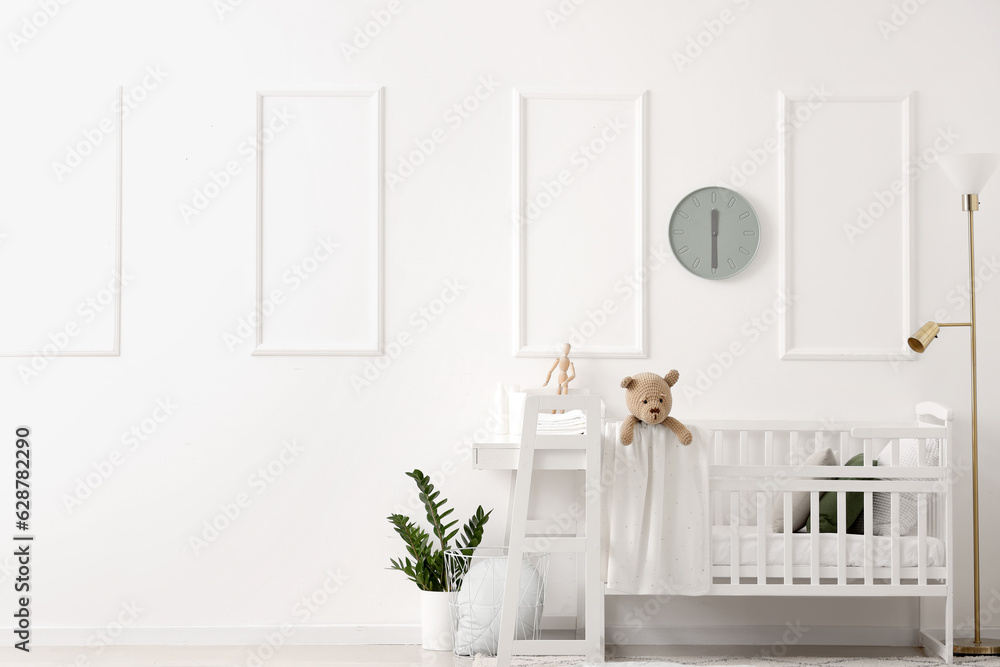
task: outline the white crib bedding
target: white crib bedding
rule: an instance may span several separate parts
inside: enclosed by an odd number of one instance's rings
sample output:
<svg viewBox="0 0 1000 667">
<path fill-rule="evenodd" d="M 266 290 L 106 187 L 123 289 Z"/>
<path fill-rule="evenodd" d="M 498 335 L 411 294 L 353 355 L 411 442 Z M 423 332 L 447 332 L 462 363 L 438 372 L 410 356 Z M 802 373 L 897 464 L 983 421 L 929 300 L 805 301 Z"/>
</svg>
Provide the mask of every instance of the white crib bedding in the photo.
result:
<svg viewBox="0 0 1000 667">
<path fill-rule="evenodd" d="M 731 527 L 715 525 L 713 529 L 712 540 L 713 565 L 730 565 L 731 541 Z M 757 528 L 744 526 L 739 529 L 740 565 L 757 565 Z M 811 558 L 811 534 L 795 532 L 792 536 L 793 548 L 793 564 L 797 566 L 809 566 Z M 825 533 L 819 535 L 820 566 L 838 566 L 837 534 Z M 916 535 L 900 537 L 900 567 L 918 567 L 919 539 Z M 766 536 L 766 553 L 767 565 L 784 565 L 784 534 L 768 532 Z M 864 566 L 864 536 L 849 534 L 847 538 L 847 567 L 860 567 Z M 874 567 L 891 567 L 891 537 L 873 536 Z M 945 547 L 942 540 L 927 536 L 926 541 L 928 567 L 945 566 Z"/>
</svg>

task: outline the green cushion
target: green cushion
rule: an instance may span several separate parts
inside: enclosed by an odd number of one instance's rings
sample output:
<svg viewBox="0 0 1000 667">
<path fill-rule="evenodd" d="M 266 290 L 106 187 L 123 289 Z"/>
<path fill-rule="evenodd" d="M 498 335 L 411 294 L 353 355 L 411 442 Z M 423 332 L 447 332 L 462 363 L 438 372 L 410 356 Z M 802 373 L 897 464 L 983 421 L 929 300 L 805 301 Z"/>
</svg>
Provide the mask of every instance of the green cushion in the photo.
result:
<svg viewBox="0 0 1000 667">
<path fill-rule="evenodd" d="M 826 492 L 821 497 L 819 503 L 819 532 L 824 533 L 837 533 L 838 508 L 837 492 Z M 849 528 L 863 512 L 864 506 L 864 492 L 846 492 L 845 508 L 846 512 L 845 526 Z M 865 454 L 861 453 L 851 458 L 844 466 L 863 466 Z M 803 530 L 810 533 L 812 516 Z M 873 459 L 872 464 L 877 466 L 877 462 Z"/>
</svg>

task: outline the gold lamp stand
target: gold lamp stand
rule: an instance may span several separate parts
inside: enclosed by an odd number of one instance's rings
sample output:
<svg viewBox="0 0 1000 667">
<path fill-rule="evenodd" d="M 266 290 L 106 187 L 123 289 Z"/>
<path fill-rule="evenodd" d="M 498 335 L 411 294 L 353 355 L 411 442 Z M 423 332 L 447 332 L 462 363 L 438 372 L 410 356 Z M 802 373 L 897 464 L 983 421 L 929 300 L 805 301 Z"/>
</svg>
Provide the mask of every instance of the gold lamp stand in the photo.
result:
<svg viewBox="0 0 1000 667">
<path fill-rule="evenodd" d="M 954 655 L 1000 655 L 1000 641 L 981 637 L 980 607 L 979 510 L 978 467 L 977 377 L 976 342 L 976 292 L 974 238 L 974 212 L 980 208 L 978 194 L 963 194 L 962 199 L 963 211 L 968 211 L 969 239 L 969 264 L 970 322 L 946 323 L 926 322 L 908 341 L 909 347 L 919 353 L 923 353 L 937 335 L 940 327 L 969 327 L 971 335 L 972 449 L 973 540 L 974 608 L 974 636 L 971 644 L 965 639 L 957 639 L 953 651 Z M 986 181 L 992 172 L 991 168 L 982 183 Z"/>
</svg>

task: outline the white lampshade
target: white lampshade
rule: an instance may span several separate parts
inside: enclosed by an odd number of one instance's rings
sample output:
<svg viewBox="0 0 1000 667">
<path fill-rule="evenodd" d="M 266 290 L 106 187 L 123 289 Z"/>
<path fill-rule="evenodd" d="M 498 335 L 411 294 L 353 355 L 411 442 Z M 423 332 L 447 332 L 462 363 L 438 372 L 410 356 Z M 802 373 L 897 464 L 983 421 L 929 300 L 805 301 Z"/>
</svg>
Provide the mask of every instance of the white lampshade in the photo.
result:
<svg viewBox="0 0 1000 667">
<path fill-rule="evenodd" d="M 939 157 L 938 161 L 942 168 L 961 194 L 980 194 L 1000 163 L 1000 154 L 992 153 L 966 153 L 964 154 L 946 154 Z"/>
</svg>

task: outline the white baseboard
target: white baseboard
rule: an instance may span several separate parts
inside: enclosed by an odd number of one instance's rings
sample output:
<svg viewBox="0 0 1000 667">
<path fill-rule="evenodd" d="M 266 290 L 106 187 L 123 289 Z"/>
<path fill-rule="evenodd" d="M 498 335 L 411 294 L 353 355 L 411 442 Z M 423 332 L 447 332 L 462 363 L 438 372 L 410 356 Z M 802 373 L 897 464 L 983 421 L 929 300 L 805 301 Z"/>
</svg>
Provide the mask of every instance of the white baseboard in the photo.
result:
<svg viewBox="0 0 1000 667">
<path fill-rule="evenodd" d="M 279 626 L 241 627 L 131 627 L 123 629 L 110 643 L 121 646 L 255 646 L 268 643 L 290 645 L 360 645 L 383 644 L 420 644 L 420 624 L 381 624 L 341 625 L 285 627 L 284 633 Z M 107 628 L 55 628 L 35 627 L 32 632 L 32 645 L 37 646 L 71 647 L 93 645 L 99 641 L 99 632 L 106 636 Z"/>
</svg>

